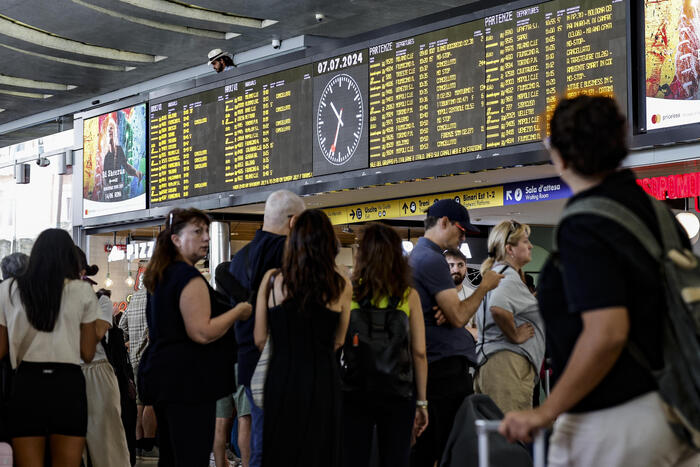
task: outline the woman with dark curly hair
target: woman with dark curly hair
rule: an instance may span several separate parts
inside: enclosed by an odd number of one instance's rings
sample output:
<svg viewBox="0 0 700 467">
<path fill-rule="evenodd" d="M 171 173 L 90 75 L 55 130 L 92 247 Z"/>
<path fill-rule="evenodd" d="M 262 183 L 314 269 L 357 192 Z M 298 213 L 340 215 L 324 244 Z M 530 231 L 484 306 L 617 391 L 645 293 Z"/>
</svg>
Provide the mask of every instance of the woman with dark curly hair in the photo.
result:
<svg viewBox="0 0 700 467">
<path fill-rule="evenodd" d="M 549 398 L 535 410 L 507 413 L 499 431 L 510 439 L 529 440 L 534 432 L 555 422 L 549 450 L 548 466 L 674 466 L 690 451 L 668 426 L 655 380 L 648 369 L 629 352 L 631 342 L 654 369 L 663 366 L 663 357 L 659 349 L 659 330 L 656 324 L 668 314 L 659 263 L 626 228 L 609 218 L 587 213 L 565 216 L 558 226 L 558 254 L 552 255 L 541 273 L 537 299 L 545 322 L 553 369 L 559 377 Z M 550 155 L 554 165 L 574 193 L 567 207 L 594 197 L 616 202 L 634 213 L 660 243 L 662 234 L 652 201 L 638 185 L 631 170 L 617 170 L 627 153 L 626 139 L 627 123 L 612 97 L 582 95 L 559 102 L 551 119 Z M 680 238 L 689 249 L 687 236 L 675 222 Z M 698 465 L 696 461 L 683 465 Z"/>
<path fill-rule="evenodd" d="M 265 423 L 263 429 L 263 467 L 334 467 L 340 464 L 340 380 L 334 353 L 343 344 L 349 319 L 352 288 L 350 281 L 339 272 L 335 262 L 339 249 L 339 244 L 328 217 L 321 210 L 306 210 L 297 217 L 287 240 L 282 268 L 268 271 L 261 282 L 256 303 L 255 342 L 262 351 L 269 332 L 272 348 L 264 391 Z"/>
<path fill-rule="evenodd" d="M 376 427 L 379 445 L 380 466 L 408 466 L 412 431 L 416 436 L 420 436 L 428 425 L 428 416 L 426 390 L 427 380 L 427 364 L 424 321 L 418 292 L 412 288 L 411 271 L 401 245 L 401 238 L 393 228 L 379 223 L 371 223 L 363 229 L 352 279 L 354 292 L 352 307 L 354 314 L 358 308 L 382 309 L 393 308 L 398 311 L 391 326 L 387 325 L 387 334 L 395 330 L 397 335 L 406 335 L 405 352 L 392 356 L 397 363 L 396 368 L 404 369 L 403 374 L 382 374 L 380 378 L 369 375 L 357 384 L 350 384 L 343 390 L 344 466 L 363 467 L 369 465 L 373 428 Z M 347 356 L 353 344 L 352 327 L 344 348 Z M 389 351 L 389 342 L 381 350 L 385 356 Z M 410 388 L 402 395 L 404 385 Z"/>
</svg>

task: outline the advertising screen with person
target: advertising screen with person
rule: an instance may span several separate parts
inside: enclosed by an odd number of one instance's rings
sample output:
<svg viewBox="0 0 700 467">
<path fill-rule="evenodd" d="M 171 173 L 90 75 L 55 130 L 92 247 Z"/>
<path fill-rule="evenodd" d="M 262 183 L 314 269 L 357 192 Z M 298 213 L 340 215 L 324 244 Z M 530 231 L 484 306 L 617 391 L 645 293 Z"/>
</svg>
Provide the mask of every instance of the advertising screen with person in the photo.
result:
<svg viewBox="0 0 700 467">
<path fill-rule="evenodd" d="M 650 130 L 700 122 L 700 0 L 675 0 L 657 1 L 645 0 L 646 56 L 646 128 Z"/>
<path fill-rule="evenodd" d="M 146 119 L 145 104 L 140 104 L 85 120 L 83 135 L 83 217 L 88 218 L 146 208 L 145 186 L 146 154 Z"/>
</svg>

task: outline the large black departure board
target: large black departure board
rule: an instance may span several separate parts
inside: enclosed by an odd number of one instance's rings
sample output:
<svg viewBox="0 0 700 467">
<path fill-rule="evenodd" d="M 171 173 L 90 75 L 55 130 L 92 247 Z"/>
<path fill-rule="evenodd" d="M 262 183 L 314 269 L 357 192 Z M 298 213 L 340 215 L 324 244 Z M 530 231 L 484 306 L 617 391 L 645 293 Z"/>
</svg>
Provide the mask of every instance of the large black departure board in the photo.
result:
<svg viewBox="0 0 700 467">
<path fill-rule="evenodd" d="M 626 107 L 626 34 L 625 5 L 621 0 L 556 0 L 525 8 L 504 12 L 474 21 L 416 36 L 369 46 L 370 166 L 377 167 L 538 141 L 542 135 L 541 126 L 552 111 L 558 97 L 582 92 L 615 95 L 622 107 Z"/>
<path fill-rule="evenodd" d="M 312 175 L 311 136 L 312 129 L 310 120 L 312 92 L 311 67 L 307 65 L 235 83 L 190 95 L 150 104 L 150 200 L 153 205 L 190 197 L 307 178 Z"/>
<path fill-rule="evenodd" d="M 502 148 L 540 141 L 559 97 L 583 93 L 614 95 L 623 110 L 628 108 L 627 5 L 623 0 L 554 0 L 487 16 L 445 28 L 366 43 L 356 49 L 346 48 L 332 56 L 313 57 L 305 65 L 235 81 L 201 92 L 153 101 L 150 106 L 150 204 L 171 202 L 188 197 L 220 193 L 362 169 L 375 168 L 465 154 L 462 160 L 502 154 Z"/>
</svg>

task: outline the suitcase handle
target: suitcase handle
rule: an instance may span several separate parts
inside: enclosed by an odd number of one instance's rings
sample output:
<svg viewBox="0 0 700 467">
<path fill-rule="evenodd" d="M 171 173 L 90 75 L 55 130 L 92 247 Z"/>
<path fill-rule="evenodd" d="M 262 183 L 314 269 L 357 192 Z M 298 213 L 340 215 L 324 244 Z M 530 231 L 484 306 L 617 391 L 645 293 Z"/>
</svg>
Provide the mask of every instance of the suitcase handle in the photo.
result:
<svg viewBox="0 0 700 467">
<path fill-rule="evenodd" d="M 488 467 L 489 463 L 489 446 L 488 433 L 497 431 L 501 423 L 499 420 L 476 420 L 475 424 L 478 437 L 478 445 L 479 467 Z M 539 430 L 535 436 L 534 447 L 534 467 L 545 467 L 545 459 L 544 430 Z"/>
</svg>

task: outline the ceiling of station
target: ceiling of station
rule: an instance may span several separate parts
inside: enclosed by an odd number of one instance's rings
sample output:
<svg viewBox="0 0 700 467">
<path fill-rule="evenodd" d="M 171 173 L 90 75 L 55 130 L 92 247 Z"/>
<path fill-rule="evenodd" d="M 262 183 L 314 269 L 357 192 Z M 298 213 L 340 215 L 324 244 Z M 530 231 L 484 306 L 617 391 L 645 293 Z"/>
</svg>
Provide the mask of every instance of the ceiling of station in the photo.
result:
<svg viewBox="0 0 700 467">
<path fill-rule="evenodd" d="M 206 63 L 208 50 L 220 48 L 233 54 L 270 44 L 273 38 L 285 39 L 303 35 L 316 35 L 344 39 L 478 2 L 474 0 L 245 0 L 234 2 L 223 0 L 190 0 L 194 3 L 171 0 L 0 0 L 0 110 L 0 125 L 22 118 L 75 103 L 157 77 Z M 60 121 L 29 129 L 0 135 L 0 147 L 56 132 Z M 323 22 L 316 21 L 316 13 L 324 14 Z M 72 124 L 68 115 L 64 124 Z"/>
</svg>

